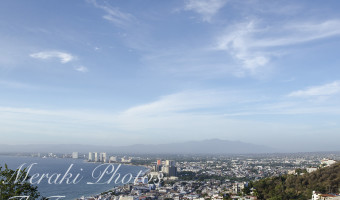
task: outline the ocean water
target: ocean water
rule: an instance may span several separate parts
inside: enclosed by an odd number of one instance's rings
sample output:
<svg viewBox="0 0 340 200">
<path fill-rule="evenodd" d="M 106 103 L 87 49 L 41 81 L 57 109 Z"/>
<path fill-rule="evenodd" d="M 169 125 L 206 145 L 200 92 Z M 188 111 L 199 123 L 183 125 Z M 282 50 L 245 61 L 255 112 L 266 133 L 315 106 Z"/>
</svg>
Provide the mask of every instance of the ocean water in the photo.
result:
<svg viewBox="0 0 340 200">
<path fill-rule="evenodd" d="M 115 164 L 113 168 L 107 164 L 102 165 L 99 163 L 89 163 L 79 159 L 63 158 L 65 159 L 51 158 L 25 157 L 6 156 L 0 156 L 0 166 L 4 167 L 5 162 L 10 169 L 16 169 L 21 165 L 26 163 L 25 167 L 31 164 L 35 163 L 30 170 L 30 176 L 36 174 L 37 178 L 31 180 L 36 183 L 42 176 L 42 174 L 52 176 L 51 183 L 45 175 L 40 183 L 33 184 L 38 187 L 40 194 L 45 197 L 52 196 L 65 196 L 64 200 L 72 200 L 84 196 L 89 196 L 101 193 L 127 182 L 132 177 L 137 176 L 140 171 L 147 171 L 146 167 L 126 165 L 122 165 L 119 167 Z M 57 174 L 61 174 L 56 183 L 53 181 L 57 178 Z M 67 174 L 63 182 L 59 184 L 62 178 L 66 174 Z M 69 173 L 65 172 L 71 167 Z M 114 177 L 110 182 L 109 180 L 114 175 Z M 65 181 L 70 180 L 68 185 Z M 74 180 L 74 179 L 78 174 L 78 178 Z M 102 173 L 107 169 L 106 173 Z M 71 178 L 68 177 L 72 174 Z M 94 184 L 88 184 L 90 183 L 96 183 Z M 131 179 L 133 182 L 134 178 Z"/>
</svg>

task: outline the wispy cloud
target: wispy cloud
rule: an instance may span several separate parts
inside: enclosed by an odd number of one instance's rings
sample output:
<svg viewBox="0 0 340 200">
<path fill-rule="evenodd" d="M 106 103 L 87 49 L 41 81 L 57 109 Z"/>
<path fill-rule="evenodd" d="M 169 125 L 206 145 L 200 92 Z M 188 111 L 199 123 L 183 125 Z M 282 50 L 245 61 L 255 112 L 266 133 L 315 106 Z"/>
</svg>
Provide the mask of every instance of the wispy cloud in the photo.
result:
<svg viewBox="0 0 340 200">
<path fill-rule="evenodd" d="M 337 107 L 314 103 L 307 105 L 303 102 L 289 102 L 270 100 L 258 100 L 260 95 L 250 98 L 248 90 L 236 94 L 230 91 L 203 90 L 199 91 L 186 91 L 163 96 L 151 102 L 131 107 L 119 112 L 75 110 L 44 110 L 29 108 L 0 107 L 0 127 L 0 131 L 25 133 L 28 129 L 30 134 L 34 132 L 57 137 L 61 134 L 66 135 L 70 134 L 75 137 L 87 138 L 86 144 L 95 133 L 97 137 L 106 137 L 106 143 L 114 142 L 126 142 L 128 138 L 133 138 L 128 142 L 157 142 L 157 139 L 148 140 L 160 136 L 164 139 L 170 141 L 174 138 L 179 137 L 183 140 L 189 140 L 194 136 L 200 139 L 215 137 L 248 141 L 253 140 L 260 143 L 273 134 L 273 129 L 276 135 L 291 135 L 312 130 L 314 126 L 297 125 L 293 123 L 281 122 L 268 122 L 259 120 L 256 116 L 265 115 L 273 115 L 326 114 L 334 114 L 339 115 L 340 111 Z M 261 132 L 261 135 L 249 133 Z M 249 98 L 245 99 L 243 95 Z"/>
<path fill-rule="evenodd" d="M 300 90 L 292 92 L 287 96 L 291 97 L 314 97 L 325 96 L 329 96 L 334 95 L 340 93 L 340 81 L 334 81 L 334 82 L 319 86 L 310 87 L 304 90 Z"/>
<path fill-rule="evenodd" d="M 59 59 L 60 63 L 64 64 L 67 63 L 72 62 L 76 60 L 76 56 L 72 55 L 72 54 L 60 51 L 43 51 L 31 54 L 30 53 L 30 57 L 37 59 L 44 60 L 53 59 Z M 78 65 L 74 67 L 74 71 L 75 70 L 79 72 L 85 73 L 89 71 L 88 68 L 82 65 Z"/>
<path fill-rule="evenodd" d="M 280 50 L 283 48 L 322 39 L 340 35 L 340 20 L 328 20 L 321 22 L 310 21 L 304 22 L 286 22 L 286 24 L 274 25 L 276 24 L 269 24 L 260 20 L 252 20 L 248 22 L 238 23 L 227 28 L 226 32 L 217 38 L 216 49 L 226 51 L 238 61 L 240 62 L 240 66 L 246 73 L 255 74 L 260 69 L 268 65 L 272 58 L 281 55 Z"/>
<path fill-rule="evenodd" d="M 123 26 L 123 27 L 128 25 L 135 20 L 134 16 L 128 13 L 125 13 L 119 10 L 119 8 L 113 7 L 106 3 L 103 5 L 96 2 L 98 1 L 94 0 L 89 0 L 89 2 L 93 4 L 96 8 L 99 8 L 105 11 L 106 13 L 107 14 L 102 17 L 118 26 Z"/>
<path fill-rule="evenodd" d="M 249 45 L 256 47 L 269 47 L 286 46 L 298 44 L 312 41 L 316 40 L 340 35 L 340 20 L 327 20 L 320 22 L 295 22 L 289 23 L 276 30 L 270 29 L 269 32 L 276 33 L 275 35 L 281 31 L 282 33 L 275 37 L 268 37 L 264 39 L 259 39 Z"/>
<path fill-rule="evenodd" d="M 261 32 L 261 30 L 257 29 L 255 20 L 247 23 L 241 23 L 231 27 L 229 27 L 226 34 L 218 38 L 217 49 L 221 50 L 225 50 L 237 60 L 241 61 L 241 67 L 253 73 L 260 67 L 266 65 L 269 61 L 269 56 L 264 53 L 260 51 L 252 51 L 252 45 L 253 40 L 257 40 L 253 36 L 256 32 Z"/>
<path fill-rule="evenodd" d="M 168 95 L 160 97 L 159 99 L 153 102 L 133 107 L 123 112 L 124 115 L 146 115 L 144 116 L 151 115 L 160 115 L 168 113 L 182 112 L 195 110 L 195 109 L 216 107 L 217 106 L 224 102 L 224 103 L 228 101 L 226 97 L 227 95 L 222 93 L 218 91 L 208 90 L 201 90 L 199 91 L 187 91 Z M 230 97 L 229 101 L 232 99 Z"/>
<path fill-rule="evenodd" d="M 186 3 L 186 4 L 184 9 L 193 11 L 201 15 L 202 15 L 202 17 L 203 21 L 210 22 L 211 22 L 213 16 L 217 14 L 217 12 L 228 2 L 225 0 L 188 0 Z"/>
<path fill-rule="evenodd" d="M 121 32 L 119 32 L 117 36 L 128 48 L 142 52 L 152 51 L 156 48 L 154 45 L 155 41 L 153 37 L 150 36 L 149 27 L 145 22 L 145 21 L 127 12 L 122 11 L 120 7 L 115 7 L 109 4 L 114 1 L 105 2 L 101 2 L 94 0 L 88 0 L 88 2 L 92 4 L 95 8 L 101 9 L 105 14 L 102 16 L 104 20 L 107 20 L 112 23 L 115 27 L 119 28 Z M 95 47 L 95 51 L 99 51 L 103 48 Z"/>
<path fill-rule="evenodd" d="M 88 68 L 84 66 L 78 66 L 74 67 L 75 70 L 80 72 L 84 73 L 88 72 Z"/>
<path fill-rule="evenodd" d="M 46 60 L 56 58 L 62 63 L 67 63 L 72 61 L 76 59 L 76 57 L 71 54 L 65 52 L 57 51 L 41 51 L 36 53 L 30 54 L 30 57 L 37 59 Z"/>
</svg>

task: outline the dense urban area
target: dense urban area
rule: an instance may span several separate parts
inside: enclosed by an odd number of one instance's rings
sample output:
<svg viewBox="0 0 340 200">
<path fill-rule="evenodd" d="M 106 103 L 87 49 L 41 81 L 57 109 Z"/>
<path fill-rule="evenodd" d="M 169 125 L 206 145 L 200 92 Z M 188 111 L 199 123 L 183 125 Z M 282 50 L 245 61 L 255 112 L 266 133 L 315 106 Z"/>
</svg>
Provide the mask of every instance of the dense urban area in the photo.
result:
<svg viewBox="0 0 340 200">
<path fill-rule="evenodd" d="M 111 190 L 89 197 L 79 197 L 79 199 L 88 200 L 127 200 L 160 199 L 190 199 L 194 200 L 215 199 L 238 199 L 243 200 L 250 199 L 283 199 L 288 198 L 283 196 L 271 198 L 261 193 L 261 187 L 263 192 L 270 193 L 274 191 L 265 191 L 269 186 L 263 186 L 263 184 L 277 184 L 275 178 L 289 180 L 289 177 L 306 177 L 315 174 L 319 171 L 333 166 L 338 165 L 337 160 L 340 160 L 340 152 L 310 153 L 272 154 L 236 155 L 118 155 L 110 155 L 104 152 L 100 153 L 95 152 L 83 153 L 74 152 L 71 154 L 39 153 L 31 154 L 19 154 L 20 156 L 47 157 L 75 159 L 82 159 L 86 162 L 94 162 L 110 164 L 127 164 L 144 166 L 148 169 L 144 175 L 127 184 L 115 187 Z M 300 191 L 293 194 L 283 193 L 279 195 L 295 195 L 294 199 L 331 200 L 340 200 L 338 181 L 335 185 L 326 185 L 320 188 L 309 188 L 308 191 Z M 288 190 L 290 186 L 282 186 L 283 190 Z M 340 173 L 337 169 L 336 173 Z"/>
</svg>

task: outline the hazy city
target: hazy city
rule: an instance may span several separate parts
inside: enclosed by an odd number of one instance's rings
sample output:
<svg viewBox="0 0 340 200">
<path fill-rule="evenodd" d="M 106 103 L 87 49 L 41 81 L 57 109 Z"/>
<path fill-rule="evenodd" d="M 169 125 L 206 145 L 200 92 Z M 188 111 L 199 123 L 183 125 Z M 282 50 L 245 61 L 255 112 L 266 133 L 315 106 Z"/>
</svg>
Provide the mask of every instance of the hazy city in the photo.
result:
<svg viewBox="0 0 340 200">
<path fill-rule="evenodd" d="M 1 0 L 0 5 L 0 200 L 224 200 L 340 200 L 340 56 L 340 0 L 313 1 L 309 0 L 83 0 L 72 1 L 67 0 Z"/>
<path fill-rule="evenodd" d="M 256 195 L 256 189 L 249 186 L 251 182 L 270 177 L 278 177 L 284 175 L 300 176 L 311 173 L 319 169 L 329 167 L 336 163 L 340 158 L 340 152 L 322 152 L 300 153 L 247 154 L 233 155 L 188 155 L 184 154 L 178 155 L 161 155 L 157 154 L 143 155 L 126 155 L 120 154 L 116 155 L 103 152 L 91 152 L 87 153 L 73 152 L 68 154 L 48 153 L 7 153 L 8 156 L 38 157 L 44 159 L 76 159 L 84 161 L 83 162 L 98 163 L 102 165 L 134 165 L 143 166 L 147 168 L 145 172 L 128 181 L 129 183 L 111 189 L 88 197 L 83 196 L 76 199 L 95 200 L 93 199 L 108 200 L 112 199 L 119 200 L 150 199 L 195 199 L 199 200 L 210 199 L 258 199 Z M 325 199 L 323 194 L 312 194 L 309 199 Z M 339 196 L 334 195 L 334 197 L 327 197 L 327 199 L 339 199 Z M 115 175 L 113 180 L 117 182 L 120 177 Z"/>
</svg>

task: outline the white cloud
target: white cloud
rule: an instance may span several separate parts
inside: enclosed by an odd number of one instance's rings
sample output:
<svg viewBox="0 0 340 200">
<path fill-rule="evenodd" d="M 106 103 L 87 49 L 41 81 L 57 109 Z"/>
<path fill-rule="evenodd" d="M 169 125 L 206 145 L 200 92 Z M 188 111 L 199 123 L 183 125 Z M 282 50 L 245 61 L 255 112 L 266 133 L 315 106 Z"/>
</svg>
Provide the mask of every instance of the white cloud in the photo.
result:
<svg viewBox="0 0 340 200">
<path fill-rule="evenodd" d="M 288 47 L 317 40 L 340 35 L 340 20 L 329 20 L 321 22 L 289 22 L 285 24 L 281 24 L 277 25 L 273 24 L 269 24 L 256 20 L 251 20 L 250 22 L 238 23 L 232 26 L 228 27 L 224 34 L 220 35 L 217 39 L 215 49 L 227 51 L 231 56 L 241 63 L 240 65 L 243 70 L 248 73 L 255 74 L 258 70 L 262 69 L 268 65 L 273 57 L 280 55 L 280 50 L 279 48 Z"/>
<path fill-rule="evenodd" d="M 216 91 L 204 90 L 202 91 L 189 91 L 178 93 L 173 94 L 160 97 L 160 99 L 150 103 L 137 106 L 131 108 L 125 111 L 122 115 L 146 115 L 144 116 L 153 115 L 160 115 L 168 113 L 181 112 L 188 111 L 201 108 L 205 108 L 217 106 L 222 102 L 226 102 L 227 100 L 223 93 Z"/>
<path fill-rule="evenodd" d="M 270 61 L 270 56 L 266 53 L 259 51 L 260 50 L 253 51 L 252 43 L 257 40 L 252 36 L 261 31 L 255 26 L 257 26 L 255 21 L 252 21 L 248 23 L 240 23 L 235 26 L 229 27 L 226 34 L 218 38 L 217 47 L 215 47 L 219 50 L 225 50 L 237 60 L 241 61 L 241 66 L 246 70 L 254 74 L 258 68 L 266 65 Z"/>
<path fill-rule="evenodd" d="M 268 30 L 274 33 L 275 32 L 282 32 L 282 34 L 276 37 L 270 37 L 263 39 L 259 39 L 249 45 L 256 47 L 270 47 L 285 46 L 298 44 L 312 41 L 316 40 L 340 35 L 340 20 L 329 20 L 321 22 L 295 22 L 287 24 L 283 26 L 275 31 L 273 30 Z"/>
<path fill-rule="evenodd" d="M 319 86 L 310 87 L 304 90 L 300 90 L 296 91 L 293 92 L 288 95 L 290 97 L 307 97 L 330 96 L 336 94 L 340 92 L 340 81 L 334 81 L 334 82 Z"/>
<path fill-rule="evenodd" d="M 213 16 L 225 5 L 227 1 L 225 0 L 188 0 L 185 6 L 185 10 L 191 10 L 198 13 L 202 15 L 203 21 L 210 22 Z"/>
<path fill-rule="evenodd" d="M 88 72 L 88 68 L 84 66 L 76 66 L 74 69 L 77 71 L 85 73 Z"/>
<path fill-rule="evenodd" d="M 12 131 L 20 133 L 26 140 L 33 132 L 56 137 L 70 134 L 74 137 L 81 136 L 85 143 L 98 142 L 104 142 L 93 140 L 94 133 L 97 138 L 106 137 L 104 143 L 117 142 L 126 142 L 132 144 L 137 142 L 148 143 L 160 143 L 159 138 L 163 141 L 175 138 L 180 138 L 179 140 L 204 139 L 215 137 L 236 140 L 263 142 L 274 133 L 278 136 L 283 135 L 287 138 L 296 134 L 309 133 L 316 125 L 311 126 L 304 124 L 298 125 L 294 122 L 281 121 L 271 122 L 263 121 L 255 116 L 264 115 L 287 115 L 310 114 L 340 114 L 339 106 L 329 106 L 312 103 L 308 105 L 304 102 L 275 102 L 275 100 L 258 100 L 260 95 L 255 91 L 256 97 L 252 99 L 247 91 L 240 92 L 216 91 L 208 90 L 204 91 L 189 91 L 172 94 L 161 97 L 156 101 L 132 107 L 121 112 L 78 110 L 43 110 L 28 108 L 22 108 L 0 107 L 0 131 L 8 133 Z M 255 115 L 251 118 L 247 117 L 242 119 L 242 116 Z M 279 144 L 282 140 L 271 140 Z M 253 134 L 261 131 L 261 135 Z M 243 98 L 242 94 L 249 98 Z M 57 138 L 56 143 L 61 142 Z M 264 101 L 268 105 L 263 105 Z"/>
<path fill-rule="evenodd" d="M 44 51 L 40 52 L 31 54 L 29 55 L 33 58 L 44 60 L 46 60 L 56 58 L 60 60 L 60 62 L 64 64 L 75 60 L 76 58 L 76 57 L 68 53 L 63 52 L 59 51 Z M 85 73 L 89 71 L 87 67 L 80 65 L 79 66 L 75 66 L 74 69 L 75 70 L 79 72 Z"/>
<path fill-rule="evenodd" d="M 18 133 L 21 137 L 15 142 L 27 142 L 33 133 L 56 138 L 55 143 L 63 142 L 65 137 L 79 137 L 85 144 L 93 143 L 98 144 L 100 143 L 109 144 L 113 142 L 134 144 L 132 143 L 160 143 L 159 138 L 163 141 L 178 137 L 181 140 L 190 140 L 194 137 L 197 139 L 205 139 L 215 137 L 230 139 L 239 139 L 240 135 L 246 135 L 258 128 L 263 132 L 271 132 L 267 129 L 269 125 L 256 122 L 251 122 L 227 119 L 222 116 L 210 114 L 195 113 L 174 113 L 158 116 L 119 115 L 121 116 L 108 115 L 104 113 L 65 111 L 41 110 L 26 108 L 6 108 L 0 107 L 0 131 L 3 133 Z M 46 142 L 46 137 L 34 142 Z M 95 140 L 99 138 L 106 138 L 105 141 L 101 140 Z M 236 129 L 238 134 L 232 134 Z"/>
<path fill-rule="evenodd" d="M 126 26 L 131 23 L 134 19 L 134 16 L 128 13 L 121 12 L 118 8 L 112 7 L 106 3 L 105 5 L 101 5 L 96 2 L 96 0 L 88 0 L 97 8 L 99 8 L 105 11 L 106 13 L 107 14 L 102 17 L 118 26 Z"/>
<path fill-rule="evenodd" d="M 75 60 L 75 56 L 71 55 L 71 54 L 59 51 L 41 51 L 43 52 L 39 52 L 31 54 L 29 55 L 33 58 L 39 59 L 46 60 L 50 59 L 55 58 L 59 59 L 61 63 L 67 63 L 71 61 Z"/>
</svg>

